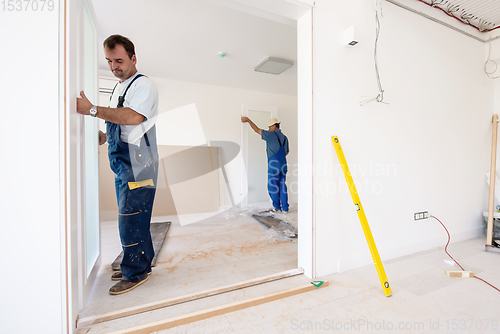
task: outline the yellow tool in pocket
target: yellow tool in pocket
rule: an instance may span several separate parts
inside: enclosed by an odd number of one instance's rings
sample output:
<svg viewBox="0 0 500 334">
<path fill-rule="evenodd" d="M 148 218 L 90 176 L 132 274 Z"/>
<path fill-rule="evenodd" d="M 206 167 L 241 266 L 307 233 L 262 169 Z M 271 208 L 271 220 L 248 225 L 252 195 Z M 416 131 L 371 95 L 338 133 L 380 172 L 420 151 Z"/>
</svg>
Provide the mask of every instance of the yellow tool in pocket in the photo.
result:
<svg viewBox="0 0 500 334">
<path fill-rule="evenodd" d="M 143 187 L 148 186 L 154 186 L 154 184 L 153 179 L 149 179 L 147 180 L 136 182 L 128 182 L 129 189 L 132 190 Z"/>
</svg>

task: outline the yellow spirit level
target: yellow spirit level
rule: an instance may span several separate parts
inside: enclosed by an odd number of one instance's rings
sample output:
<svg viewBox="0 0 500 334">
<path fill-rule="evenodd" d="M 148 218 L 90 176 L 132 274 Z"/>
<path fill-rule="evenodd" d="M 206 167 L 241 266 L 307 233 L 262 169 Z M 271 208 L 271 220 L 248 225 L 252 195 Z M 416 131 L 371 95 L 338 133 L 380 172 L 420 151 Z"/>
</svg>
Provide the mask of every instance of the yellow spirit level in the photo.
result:
<svg viewBox="0 0 500 334">
<path fill-rule="evenodd" d="M 375 243 L 366 217 L 364 211 L 351 175 L 338 138 L 337 136 L 333 136 L 332 140 L 349 188 L 356 209 L 373 259 L 385 296 L 390 297 L 392 293 L 386 274 Z"/>
</svg>

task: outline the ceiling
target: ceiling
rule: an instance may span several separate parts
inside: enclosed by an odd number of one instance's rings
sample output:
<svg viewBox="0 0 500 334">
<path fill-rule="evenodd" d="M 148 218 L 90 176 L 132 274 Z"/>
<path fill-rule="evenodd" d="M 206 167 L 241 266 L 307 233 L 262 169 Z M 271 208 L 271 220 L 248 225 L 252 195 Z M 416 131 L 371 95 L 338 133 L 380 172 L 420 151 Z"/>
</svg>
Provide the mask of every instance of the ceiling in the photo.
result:
<svg viewBox="0 0 500 334">
<path fill-rule="evenodd" d="M 141 0 L 92 0 L 96 16 L 100 43 L 111 34 L 120 34 L 130 38 L 136 46 L 137 66 L 138 70 L 149 76 L 221 86 L 297 96 L 297 39 L 296 20 L 307 7 L 284 0 L 251 0 L 260 7 L 249 6 L 244 0 Z M 295 63 L 292 67 L 279 75 L 255 72 L 253 68 L 268 56 L 286 59 Z M 101 47 L 100 49 L 99 66 L 101 75 L 111 76 Z M 275 10 L 271 6 L 280 4 L 287 7 Z M 223 59 L 218 56 L 221 50 L 228 55 Z M 271 11 L 286 13 L 286 17 Z"/>
<path fill-rule="evenodd" d="M 487 32 L 500 27 L 500 1 L 489 0 L 416 0 L 431 6 L 447 15 L 454 17 L 463 23 L 471 26 L 482 32 Z"/>
</svg>

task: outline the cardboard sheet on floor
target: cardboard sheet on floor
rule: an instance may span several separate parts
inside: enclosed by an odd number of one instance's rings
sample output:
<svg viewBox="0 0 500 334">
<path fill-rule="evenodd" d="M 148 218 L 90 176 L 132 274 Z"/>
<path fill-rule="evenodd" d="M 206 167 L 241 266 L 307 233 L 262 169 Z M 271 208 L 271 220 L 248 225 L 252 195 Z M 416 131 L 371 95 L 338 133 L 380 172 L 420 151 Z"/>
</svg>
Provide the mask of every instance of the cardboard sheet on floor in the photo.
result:
<svg viewBox="0 0 500 334">
<path fill-rule="evenodd" d="M 265 211 L 261 213 L 266 214 L 264 215 L 255 214 L 251 216 L 268 227 L 274 229 L 279 232 L 283 232 L 286 230 L 289 232 L 286 234 L 292 238 L 297 238 L 298 235 L 297 230 L 294 226 L 281 219 L 274 218 L 273 216 L 269 216 L 269 211 Z"/>
<path fill-rule="evenodd" d="M 170 226 L 171 226 L 171 222 L 156 222 L 150 224 L 150 229 L 153 245 L 155 255 L 154 256 L 151 266 L 154 267 L 157 261 L 157 257 L 162 247 Z M 120 270 L 120 266 L 123 256 L 123 250 L 115 260 L 112 264 L 112 270 Z"/>
</svg>

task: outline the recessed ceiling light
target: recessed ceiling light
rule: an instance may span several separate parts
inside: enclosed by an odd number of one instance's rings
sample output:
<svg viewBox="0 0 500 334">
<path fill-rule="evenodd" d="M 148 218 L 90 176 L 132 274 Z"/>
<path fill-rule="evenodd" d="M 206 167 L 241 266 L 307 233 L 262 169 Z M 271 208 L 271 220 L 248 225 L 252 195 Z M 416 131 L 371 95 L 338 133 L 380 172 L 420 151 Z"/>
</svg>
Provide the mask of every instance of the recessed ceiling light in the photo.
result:
<svg viewBox="0 0 500 334">
<path fill-rule="evenodd" d="M 278 58 L 272 57 L 267 57 L 267 58 L 263 60 L 260 64 L 255 67 L 255 71 L 273 74 L 279 74 L 283 72 L 289 68 L 293 65 L 293 62 L 286 60 Z"/>
</svg>

